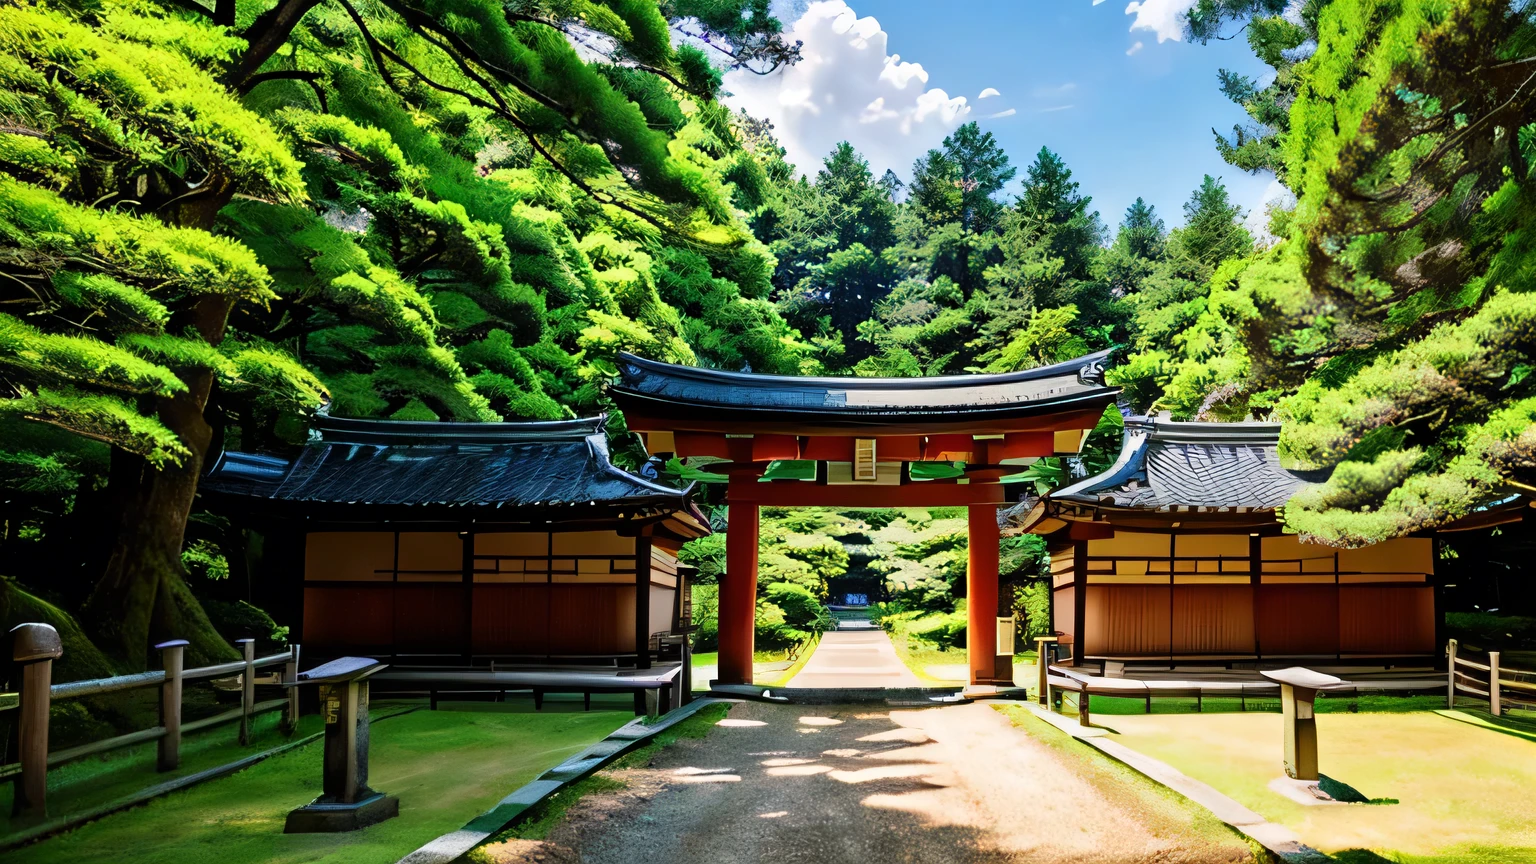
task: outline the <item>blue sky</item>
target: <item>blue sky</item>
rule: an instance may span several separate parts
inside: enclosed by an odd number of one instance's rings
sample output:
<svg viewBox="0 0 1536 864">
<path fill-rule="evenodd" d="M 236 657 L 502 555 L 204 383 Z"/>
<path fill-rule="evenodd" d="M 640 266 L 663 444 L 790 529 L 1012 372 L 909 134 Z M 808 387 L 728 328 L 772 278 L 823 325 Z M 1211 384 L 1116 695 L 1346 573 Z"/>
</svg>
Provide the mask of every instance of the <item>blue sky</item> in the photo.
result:
<svg viewBox="0 0 1536 864">
<path fill-rule="evenodd" d="M 847 138 L 869 155 L 878 171 L 889 165 L 906 179 L 914 156 L 939 143 L 946 131 L 973 118 L 994 134 L 1022 173 L 1042 145 L 1061 154 L 1108 224 L 1117 225 L 1125 208 L 1139 195 L 1154 205 L 1171 228 L 1182 220 L 1181 206 L 1206 172 L 1224 179 L 1237 202 L 1258 205 L 1273 178 L 1249 176 L 1221 161 L 1212 144 L 1211 127 L 1227 131 L 1245 115 L 1216 90 L 1216 70 L 1224 67 L 1256 75 L 1265 71 L 1241 38 L 1203 46 L 1172 40 L 1159 42 L 1155 29 L 1129 29 L 1140 17 L 1172 36 L 1172 15 L 1188 0 L 1148 0 L 1140 16 L 1127 14 L 1125 0 L 1012 0 L 968 0 L 939 4 L 926 0 L 846 0 L 856 17 L 877 19 L 878 28 L 824 4 L 800 25 L 816 58 L 777 83 L 731 75 L 726 84 L 752 114 L 771 114 L 792 156 L 826 152 L 826 142 Z M 785 8 L 785 27 L 793 27 L 806 5 Z M 778 106 L 796 101 L 809 107 L 799 113 Z M 977 99 L 989 87 L 1000 95 Z M 894 69 L 884 56 L 900 56 Z"/>
</svg>

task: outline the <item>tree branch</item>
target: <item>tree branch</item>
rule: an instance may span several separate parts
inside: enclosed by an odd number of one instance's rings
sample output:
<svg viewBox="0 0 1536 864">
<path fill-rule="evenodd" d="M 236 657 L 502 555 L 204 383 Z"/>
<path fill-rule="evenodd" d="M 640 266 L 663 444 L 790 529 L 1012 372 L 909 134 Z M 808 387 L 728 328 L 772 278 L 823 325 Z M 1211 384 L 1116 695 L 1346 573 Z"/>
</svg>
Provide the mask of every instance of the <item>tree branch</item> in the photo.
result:
<svg viewBox="0 0 1536 864">
<path fill-rule="evenodd" d="M 249 46 L 228 74 L 226 82 L 238 91 L 243 93 L 242 85 L 264 65 L 288 39 L 294 29 L 311 8 L 318 5 L 319 0 L 279 0 L 277 5 L 258 16 L 241 35 Z M 193 0 L 176 0 L 185 3 Z"/>
<path fill-rule="evenodd" d="M 675 229 L 640 209 L 609 195 L 597 191 L 555 158 L 539 139 L 530 127 L 513 113 L 505 108 L 468 92 L 433 80 L 374 36 L 350 2 L 339 0 L 362 34 L 383 79 L 395 92 L 400 93 L 390 78 L 384 63 L 385 58 L 407 70 L 428 87 L 464 98 L 472 104 L 492 112 L 518 129 L 526 138 L 535 151 L 547 161 L 562 175 L 585 194 L 599 202 L 617 207 L 668 233 L 677 234 Z"/>
</svg>

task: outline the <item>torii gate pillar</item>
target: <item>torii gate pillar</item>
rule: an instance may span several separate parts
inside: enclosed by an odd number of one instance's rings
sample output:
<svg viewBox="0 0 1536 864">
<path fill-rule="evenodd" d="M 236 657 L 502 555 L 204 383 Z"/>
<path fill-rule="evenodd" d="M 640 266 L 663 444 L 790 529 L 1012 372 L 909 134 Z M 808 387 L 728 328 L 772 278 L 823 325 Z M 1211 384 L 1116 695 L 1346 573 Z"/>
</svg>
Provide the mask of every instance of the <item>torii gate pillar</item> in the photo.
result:
<svg viewBox="0 0 1536 864">
<path fill-rule="evenodd" d="M 999 592 L 1000 534 L 995 503 L 968 506 L 968 545 L 967 596 L 968 618 L 967 645 L 971 685 L 1012 684 L 1012 668 L 998 669 L 999 661 L 1008 659 L 997 655 L 997 624 Z"/>
<path fill-rule="evenodd" d="M 753 684 L 755 612 L 757 585 L 759 530 L 759 504 L 749 501 L 728 499 L 728 516 L 726 572 L 719 590 L 718 613 L 718 682 L 724 684 Z"/>
</svg>

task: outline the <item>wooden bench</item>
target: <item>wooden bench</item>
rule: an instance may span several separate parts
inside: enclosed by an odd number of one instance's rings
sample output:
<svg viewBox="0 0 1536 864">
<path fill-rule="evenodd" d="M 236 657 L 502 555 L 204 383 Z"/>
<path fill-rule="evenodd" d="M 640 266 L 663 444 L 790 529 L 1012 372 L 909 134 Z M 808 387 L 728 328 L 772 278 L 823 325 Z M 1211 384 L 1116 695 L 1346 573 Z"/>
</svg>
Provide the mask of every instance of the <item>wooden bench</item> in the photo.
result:
<svg viewBox="0 0 1536 864">
<path fill-rule="evenodd" d="M 440 692 L 478 692 L 503 694 L 508 691 L 532 691 L 536 709 L 541 711 L 545 695 L 552 693 L 581 693 L 584 698 L 584 708 L 590 711 L 591 695 L 595 693 L 634 693 L 636 714 L 664 713 L 680 703 L 683 695 L 679 688 L 682 678 L 680 665 L 666 665 L 643 670 L 568 667 L 510 670 L 391 670 L 375 676 L 375 684 L 383 684 L 394 690 L 426 690 L 431 707 L 435 710 Z"/>
<path fill-rule="evenodd" d="M 1246 711 L 1248 698 L 1263 696 L 1278 698 L 1279 686 L 1270 682 L 1159 680 L 1126 679 L 1109 675 L 1096 675 L 1084 668 L 1052 665 L 1047 680 L 1049 689 L 1048 704 L 1053 710 L 1061 711 L 1061 692 L 1077 693 L 1079 721 L 1085 727 L 1090 725 L 1091 696 L 1142 699 L 1145 712 L 1151 714 L 1153 697 L 1170 698 L 1195 698 L 1198 710 L 1203 711 L 1203 701 L 1206 696 L 1237 696 Z M 1118 673 L 1121 669 L 1107 666 L 1105 672 Z"/>
<path fill-rule="evenodd" d="M 1129 679 L 1095 676 L 1075 668 L 1052 665 L 1047 680 L 1050 690 L 1048 702 L 1052 710 L 1061 711 L 1061 695 L 1064 691 L 1077 693 L 1079 723 L 1085 728 L 1091 725 L 1090 707 L 1092 695 L 1110 696 L 1145 699 L 1149 714 L 1151 693 L 1145 682 Z"/>
</svg>

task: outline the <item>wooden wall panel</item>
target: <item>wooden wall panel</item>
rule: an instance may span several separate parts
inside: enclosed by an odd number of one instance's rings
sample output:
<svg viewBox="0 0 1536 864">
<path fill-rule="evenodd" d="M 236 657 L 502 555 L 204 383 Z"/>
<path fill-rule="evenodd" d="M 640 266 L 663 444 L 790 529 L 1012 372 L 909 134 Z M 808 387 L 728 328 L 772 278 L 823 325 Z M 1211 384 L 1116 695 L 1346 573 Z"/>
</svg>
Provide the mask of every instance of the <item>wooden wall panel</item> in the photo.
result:
<svg viewBox="0 0 1536 864">
<path fill-rule="evenodd" d="M 1074 597 L 1075 587 L 1069 583 L 1064 587 L 1055 589 L 1053 593 L 1053 629 L 1060 634 L 1059 639 L 1063 644 L 1071 644 L 1074 625 Z"/>
<path fill-rule="evenodd" d="M 1090 585 L 1087 591 L 1085 656 L 1168 656 L 1170 649 L 1170 599 L 1169 586 L 1112 585 Z"/>
<path fill-rule="evenodd" d="M 395 564 L 395 537 L 393 532 L 315 532 L 307 535 L 305 542 L 305 579 L 309 581 L 355 580 L 368 581 L 392 581 Z"/>
<path fill-rule="evenodd" d="M 540 655 L 547 653 L 549 626 L 549 586 L 537 583 L 527 584 L 475 583 L 474 588 L 472 646 L 475 654 L 507 654 Z"/>
<path fill-rule="evenodd" d="M 394 594 L 394 619 L 395 651 L 402 653 L 459 654 L 465 650 L 464 627 L 464 586 L 426 582 L 396 584 Z"/>
<path fill-rule="evenodd" d="M 304 590 L 304 619 L 305 647 L 320 653 L 340 649 L 350 652 L 378 651 L 384 653 L 391 652 L 394 638 L 393 623 L 392 583 L 384 583 L 379 585 L 331 586 L 306 586 Z"/>
<path fill-rule="evenodd" d="M 1173 650 L 1175 654 L 1197 655 L 1252 654 L 1254 650 L 1253 595 L 1251 585 L 1213 585 L 1176 585 L 1173 590 Z"/>
<path fill-rule="evenodd" d="M 1434 589 L 1426 585 L 1374 585 L 1346 585 L 1340 589 L 1340 651 L 1346 653 L 1398 655 L 1415 654 L 1435 653 Z"/>
<path fill-rule="evenodd" d="M 1338 587 L 1332 584 L 1305 584 L 1283 585 L 1265 584 L 1260 586 L 1258 614 L 1260 649 L 1264 656 L 1291 655 L 1335 655 L 1339 649 L 1339 630 Z"/>
<path fill-rule="evenodd" d="M 549 615 L 550 653 L 559 655 L 634 653 L 634 636 L 635 595 L 633 585 L 577 584 L 553 585 Z"/>
</svg>

